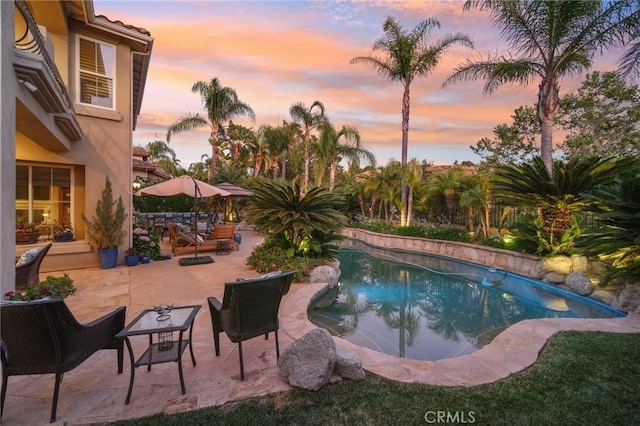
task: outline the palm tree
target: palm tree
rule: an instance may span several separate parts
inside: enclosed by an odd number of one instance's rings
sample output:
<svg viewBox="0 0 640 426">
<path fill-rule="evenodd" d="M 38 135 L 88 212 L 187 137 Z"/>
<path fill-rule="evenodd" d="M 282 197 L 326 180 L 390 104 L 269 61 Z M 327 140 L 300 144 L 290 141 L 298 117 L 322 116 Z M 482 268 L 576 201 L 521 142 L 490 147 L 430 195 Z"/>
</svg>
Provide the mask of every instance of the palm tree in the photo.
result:
<svg viewBox="0 0 640 426">
<path fill-rule="evenodd" d="M 311 136 L 311 131 L 321 125 L 325 119 L 324 112 L 326 111 L 322 102 L 315 100 L 308 109 L 305 104 L 301 102 L 293 104 L 290 108 L 290 114 L 293 120 L 301 125 L 301 129 L 303 133 L 304 155 L 304 170 L 302 184 L 302 191 L 304 192 L 308 186 L 309 178 L 309 164 L 310 162 L 309 147 Z"/>
<path fill-rule="evenodd" d="M 433 194 L 443 194 L 445 199 L 446 206 L 448 213 L 448 221 L 453 224 L 455 203 L 455 198 L 465 187 L 465 182 L 466 178 L 461 167 L 454 167 L 443 173 L 432 176 L 432 177 L 429 183 L 430 192 Z"/>
<path fill-rule="evenodd" d="M 552 171 L 552 152 L 553 122 L 559 103 L 560 79 L 565 76 L 577 74 L 591 67 L 594 53 L 605 51 L 609 48 L 621 46 L 630 39 L 640 38 L 640 8 L 637 0 L 602 1 L 598 0 L 569 1 L 559 0 L 525 0 L 521 1 L 467 0 L 464 6 L 465 10 L 473 8 L 488 9 L 494 22 L 501 30 L 503 36 L 513 50 L 507 56 L 489 55 L 476 61 L 470 60 L 456 68 L 443 86 L 460 81 L 485 79 L 484 93 L 490 94 L 505 83 L 527 84 L 539 78 L 537 110 L 541 128 L 541 157 L 548 171 Z M 630 49 L 628 55 L 634 55 Z"/>
<path fill-rule="evenodd" d="M 155 162 L 163 158 L 174 159 L 176 156 L 175 151 L 169 147 L 167 143 L 164 141 L 157 139 L 148 143 L 145 148 L 149 154 L 151 161 Z"/>
<path fill-rule="evenodd" d="M 477 184 L 466 190 L 460 195 L 460 205 L 472 209 L 476 209 L 479 211 L 480 221 L 480 228 L 484 237 L 489 237 L 491 205 L 491 187 L 489 178 L 485 176 L 477 178 Z"/>
<path fill-rule="evenodd" d="M 170 175 L 175 177 L 184 174 L 185 170 L 180 164 L 180 160 L 175 157 L 175 155 L 170 158 L 169 157 L 161 158 L 153 163 L 160 168 L 166 172 Z"/>
<path fill-rule="evenodd" d="M 216 173 L 217 159 L 217 139 L 224 134 L 223 124 L 235 117 L 242 116 L 247 116 L 255 121 L 255 114 L 249 105 L 239 100 L 236 91 L 229 87 L 223 87 L 217 78 L 213 78 L 210 82 L 198 81 L 192 86 L 192 92 L 200 94 L 204 107 L 207 112 L 206 116 L 196 113 L 187 113 L 169 127 L 167 134 L 168 143 L 172 134 L 179 133 L 203 127 L 209 127 L 211 131 L 209 141 L 212 147 L 211 165 L 209 169 L 209 180 L 212 181 Z"/>
<path fill-rule="evenodd" d="M 258 129 L 254 138 L 250 140 L 247 140 L 247 148 L 249 152 L 252 159 L 253 169 L 253 176 L 255 177 L 259 176 L 263 169 L 263 166 L 267 160 L 268 154 L 269 156 L 268 147 L 266 141 L 261 132 L 262 129 Z"/>
<path fill-rule="evenodd" d="M 280 129 L 283 136 L 286 141 L 285 148 L 282 153 L 282 178 L 285 179 L 287 171 L 287 156 L 289 152 L 294 148 L 302 136 L 300 126 L 298 123 L 290 123 L 283 119 L 283 123 Z"/>
<path fill-rule="evenodd" d="M 381 215 L 384 210 L 386 223 L 390 223 L 393 218 L 393 211 L 392 207 L 398 206 L 400 202 L 400 189 L 398 183 L 402 178 L 403 172 L 401 164 L 397 161 L 391 159 L 385 167 L 380 167 L 377 173 L 372 176 L 367 185 L 370 190 L 375 193 L 375 197 L 379 200 L 378 220 L 381 220 Z"/>
<path fill-rule="evenodd" d="M 427 44 L 427 38 L 432 30 L 441 26 L 436 18 L 428 18 L 417 25 L 411 32 L 407 32 L 394 18 L 388 17 L 383 26 L 384 36 L 376 41 L 372 48 L 372 52 L 382 52 L 382 57 L 372 55 L 352 58 L 351 63 L 363 63 L 387 79 L 393 81 L 399 81 L 403 86 L 402 117 L 402 150 L 401 163 L 403 167 L 407 165 L 410 106 L 410 86 L 413 80 L 419 77 L 424 77 L 431 73 L 437 65 L 446 50 L 456 44 L 460 44 L 473 47 L 471 39 L 466 35 L 460 33 L 448 34 L 442 39 L 437 41 L 432 45 Z M 407 226 L 408 203 L 406 181 L 401 179 L 401 226 Z"/>
<path fill-rule="evenodd" d="M 406 182 L 408 191 L 407 198 L 407 226 L 410 225 L 411 218 L 413 217 L 414 196 L 417 191 L 423 184 L 424 171 L 422 165 L 418 162 L 417 158 L 412 158 L 405 168 L 404 178 Z"/>
<path fill-rule="evenodd" d="M 373 153 L 360 145 L 360 134 L 357 128 L 345 124 L 338 132 L 329 121 L 325 121 L 320 127 L 320 133 L 318 141 L 318 164 L 323 168 L 327 163 L 329 166 L 329 191 L 333 192 L 335 185 L 335 181 L 337 166 L 339 162 L 342 158 L 347 158 L 353 160 L 366 159 L 371 166 L 375 166 L 375 157 Z M 341 139 L 354 142 L 354 144 L 341 143 Z"/>
</svg>

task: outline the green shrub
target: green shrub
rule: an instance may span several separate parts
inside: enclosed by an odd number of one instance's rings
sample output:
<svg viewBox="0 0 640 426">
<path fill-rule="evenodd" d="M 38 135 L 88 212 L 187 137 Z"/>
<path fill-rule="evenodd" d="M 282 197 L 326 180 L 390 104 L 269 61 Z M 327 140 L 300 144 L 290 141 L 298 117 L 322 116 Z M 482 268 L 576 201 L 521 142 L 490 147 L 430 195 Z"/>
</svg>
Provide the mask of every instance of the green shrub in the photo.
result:
<svg viewBox="0 0 640 426">
<path fill-rule="evenodd" d="M 255 224 L 257 230 L 266 233 L 277 247 L 284 249 L 289 257 L 313 257 L 324 258 L 335 254 L 336 246 L 332 243 L 342 238 L 340 232 L 347 223 L 346 216 L 339 211 L 343 204 L 343 198 L 322 188 L 313 188 L 302 194 L 300 185 L 279 181 L 258 181 L 252 188 L 254 194 L 246 209 L 248 219 Z"/>
<path fill-rule="evenodd" d="M 399 227 L 395 228 L 395 234 L 400 236 L 413 237 L 419 237 L 423 238 L 427 237 L 427 230 L 423 226 L 415 225 L 412 225 L 404 227 Z"/>
<path fill-rule="evenodd" d="M 260 245 L 255 248 L 247 259 L 247 265 L 254 270 L 260 273 L 266 273 L 279 270 L 284 271 L 295 271 L 294 280 L 299 282 L 304 281 L 310 270 L 315 267 L 326 263 L 328 258 L 291 257 L 286 250 L 279 246 L 277 239 L 272 237 L 267 237 Z"/>
</svg>

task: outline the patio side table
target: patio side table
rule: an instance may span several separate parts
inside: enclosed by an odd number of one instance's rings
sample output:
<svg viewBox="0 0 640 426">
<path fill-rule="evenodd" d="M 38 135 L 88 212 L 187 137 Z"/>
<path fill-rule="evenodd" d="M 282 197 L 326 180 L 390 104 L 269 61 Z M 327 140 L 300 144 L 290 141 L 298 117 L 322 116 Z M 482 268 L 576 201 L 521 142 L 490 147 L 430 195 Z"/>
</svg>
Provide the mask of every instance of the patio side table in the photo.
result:
<svg viewBox="0 0 640 426">
<path fill-rule="evenodd" d="M 121 331 L 115 337 L 125 339 L 131 363 L 131 377 L 125 404 L 129 404 L 135 377 L 135 369 L 140 366 L 147 365 L 147 371 L 151 371 L 151 365 L 168 362 L 177 362 L 182 393 L 186 393 L 183 375 L 182 362 L 182 354 L 188 345 L 189 346 L 193 367 L 197 366 L 193 351 L 192 340 L 193 324 L 195 317 L 201 306 L 197 305 L 175 307 L 169 312 L 162 316 L 153 309 L 146 309 Z M 149 346 L 141 356 L 135 361 L 129 338 L 134 335 L 149 335 Z M 173 332 L 179 332 L 178 341 L 173 341 Z M 183 333 L 189 329 L 189 339 L 183 339 Z M 158 334 L 158 341 L 153 343 L 153 334 Z M 167 341 L 167 335 L 171 337 Z"/>
<path fill-rule="evenodd" d="M 221 255 L 227 255 L 231 253 L 231 248 L 230 239 L 217 239 L 216 250 L 215 249 L 216 254 Z"/>
</svg>

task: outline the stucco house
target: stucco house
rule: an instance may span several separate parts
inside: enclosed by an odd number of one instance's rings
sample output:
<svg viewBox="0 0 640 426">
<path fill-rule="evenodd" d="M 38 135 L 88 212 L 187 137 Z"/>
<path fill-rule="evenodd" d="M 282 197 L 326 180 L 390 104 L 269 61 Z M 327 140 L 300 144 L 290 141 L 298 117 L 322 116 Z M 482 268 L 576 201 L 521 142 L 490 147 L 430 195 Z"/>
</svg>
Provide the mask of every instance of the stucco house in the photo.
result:
<svg viewBox="0 0 640 426">
<path fill-rule="evenodd" d="M 55 243 L 42 264 L 41 272 L 99 265 L 96 251 L 88 244 L 82 213 L 92 218 L 107 175 L 112 183 L 115 198 L 122 196 L 128 215 L 126 230 L 131 230 L 133 163 L 132 139 L 140 109 L 154 40 L 145 29 L 95 14 L 92 0 L 38 1 L 0 1 L 1 43 L 0 91 L 1 135 L 0 204 L 1 286 L 2 294 L 14 287 L 13 271 L 15 257 L 34 245 L 15 245 L 15 226 L 19 221 L 34 223 L 48 230 L 55 224 L 71 224 L 74 230 L 75 242 Z M 118 253 L 121 263 L 131 238 L 129 232 Z M 36 244 L 47 244 L 45 231 Z"/>
</svg>

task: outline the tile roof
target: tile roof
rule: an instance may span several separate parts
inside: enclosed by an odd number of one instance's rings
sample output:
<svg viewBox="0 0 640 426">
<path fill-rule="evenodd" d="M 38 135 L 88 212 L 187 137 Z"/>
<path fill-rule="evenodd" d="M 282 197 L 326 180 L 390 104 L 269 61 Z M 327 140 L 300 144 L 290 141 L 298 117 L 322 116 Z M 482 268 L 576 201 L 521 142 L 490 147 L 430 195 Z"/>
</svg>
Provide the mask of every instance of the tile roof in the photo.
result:
<svg viewBox="0 0 640 426">
<path fill-rule="evenodd" d="M 165 179 L 170 179 L 171 175 L 162 169 L 156 166 L 152 163 L 147 161 L 143 161 L 138 159 L 132 158 L 132 166 L 133 170 L 144 171 L 155 175 Z"/>
<path fill-rule="evenodd" d="M 149 31 L 143 28 L 137 27 L 133 25 L 126 24 L 119 20 L 112 20 L 107 17 L 104 15 L 96 15 L 96 19 L 101 19 L 113 24 L 115 24 L 123 27 L 124 28 L 139 32 L 140 33 L 149 36 L 152 34 Z"/>
<path fill-rule="evenodd" d="M 132 148 L 132 152 L 133 156 L 147 157 L 150 155 L 148 151 L 144 148 L 139 146 L 133 146 Z"/>
</svg>

